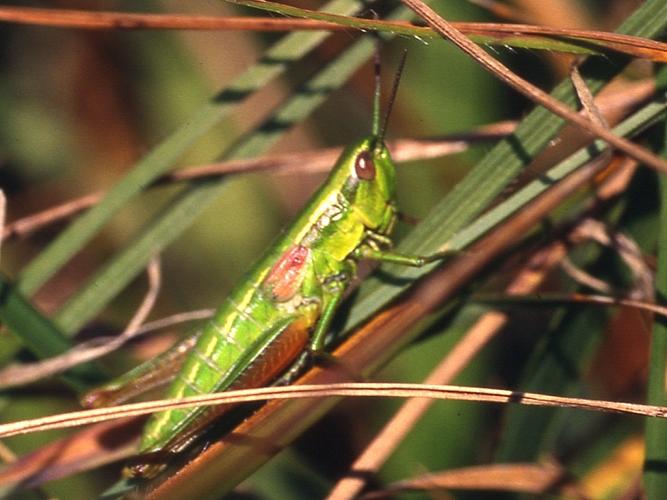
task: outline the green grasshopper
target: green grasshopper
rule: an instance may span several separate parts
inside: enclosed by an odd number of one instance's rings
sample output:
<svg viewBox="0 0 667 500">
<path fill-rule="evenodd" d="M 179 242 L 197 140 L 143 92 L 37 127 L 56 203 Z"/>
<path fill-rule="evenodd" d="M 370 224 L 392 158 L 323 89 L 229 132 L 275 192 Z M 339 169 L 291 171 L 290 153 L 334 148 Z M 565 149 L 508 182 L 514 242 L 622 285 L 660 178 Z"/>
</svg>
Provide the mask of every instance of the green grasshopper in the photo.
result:
<svg viewBox="0 0 667 500">
<path fill-rule="evenodd" d="M 395 167 L 383 139 L 390 111 L 381 124 L 379 106 L 379 67 L 377 64 L 372 134 L 349 146 L 342 154 L 326 180 L 296 219 L 233 291 L 201 331 L 155 359 L 147 362 L 111 383 L 86 395 L 84 405 L 101 406 L 119 403 L 174 378 L 166 397 L 179 398 L 234 389 L 259 387 L 273 383 L 298 363 L 304 353 L 322 354 L 329 326 L 351 281 L 356 275 L 357 261 L 364 259 L 417 266 L 445 257 L 441 254 L 428 257 L 410 256 L 392 252 L 390 235 L 397 219 Z M 153 414 L 145 426 L 139 449 L 141 456 L 163 456 L 160 464 L 142 463 L 131 467 L 130 475 L 149 477 L 156 475 L 165 465 L 165 456 L 180 453 L 193 443 L 213 421 L 229 409 L 223 406 L 169 410 Z M 393 102 L 404 62 L 403 58 L 393 86 L 390 107 Z"/>
</svg>

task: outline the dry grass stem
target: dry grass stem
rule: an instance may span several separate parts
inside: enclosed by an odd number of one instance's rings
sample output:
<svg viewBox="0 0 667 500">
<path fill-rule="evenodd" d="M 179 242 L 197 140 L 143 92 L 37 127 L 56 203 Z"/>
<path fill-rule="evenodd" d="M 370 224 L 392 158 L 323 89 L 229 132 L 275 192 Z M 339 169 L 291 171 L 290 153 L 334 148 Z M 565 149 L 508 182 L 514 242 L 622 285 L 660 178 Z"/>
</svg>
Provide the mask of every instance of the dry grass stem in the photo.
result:
<svg viewBox="0 0 667 500">
<path fill-rule="evenodd" d="M 166 328 L 183 323 L 208 319 L 213 316 L 215 309 L 209 308 L 211 309 L 204 309 L 196 310 L 174 314 L 160 319 L 145 323 L 140 327 L 136 329 L 136 335 L 140 335 L 157 330 Z"/>
<path fill-rule="evenodd" d="M 522 404 L 532 406 L 561 407 L 663 418 L 667 418 L 667 407 L 633 403 L 574 398 L 499 389 L 439 385 L 394 383 L 339 383 L 333 384 L 288 386 L 228 391 L 179 399 L 163 400 L 129 404 L 106 408 L 80 411 L 4 424 L 0 424 L 0 437 L 5 437 L 55 429 L 60 429 L 107 421 L 113 419 L 138 416 L 171 409 L 228 404 L 235 404 L 278 399 L 293 399 L 335 397 L 390 397 L 401 398 L 416 397 L 433 399 Z"/>
<path fill-rule="evenodd" d="M 646 149 L 639 146 L 624 138 L 616 136 L 605 127 L 582 116 L 548 94 L 512 72 L 505 66 L 487 53 L 441 17 L 421 0 L 402 0 L 406 5 L 419 15 L 435 30 L 442 36 L 456 45 L 463 51 L 474 59 L 483 67 L 513 88 L 536 103 L 543 106 L 559 116 L 577 125 L 584 131 L 594 135 L 639 161 L 663 173 L 667 173 L 667 162 Z"/>
<path fill-rule="evenodd" d="M 528 463 L 496 464 L 468 467 L 427 474 L 411 479 L 394 483 L 382 490 L 364 495 L 362 499 L 389 498 L 403 491 L 428 491 L 433 492 L 451 489 L 462 490 L 482 490 L 503 491 L 519 493 L 561 495 L 571 499 L 586 499 L 581 489 L 568 475 L 568 471 L 554 461 L 541 464 Z"/>
<path fill-rule="evenodd" d="M 368 477 L 378 471 L 434 401 L 422 399 L 411 399 L 405 403 L 369 444 L 353 464 L 348 475 L 340 480 L 329 493 L 328 500 L 340 500 L 356 498 L 364 487 Z M 451 382 L 507 323 L 509 317 L 505 312 L 493 311 L 483 315 L 469 330 L 425 380 L 425 384 L 446 384 Z M 538 288 L 548 274 L 559 262 L 566 253 L 565 246 L 560 242 L 556 242 L 536 253 L 518 273 L 506 290 L 507 294 L 527 294 Z"/>
<path fill-rule="evenodd" d="M 14 463 L 17 459 L 16 455 L 4 442 L 0 442 L 0 461 L 1 461 L 7 464 Z"/>
<path fill-rule="evenodd" d="M 523 296 L 517 295 L 500 299 L 503 302 L 519 302 L 533 303 L 538 302 L 542 304 L 550 303 L 587 303 L 596 305 L 613 306 L 619 306 L 637 309 L 637 310 L 659 315 L 667 318 L 667 307 L 655 303 L 637 300 L 615 297 L 615 296 L 575 293 L 541 292 L 538 296 L 532 295 Z M 494 298 L 489 298 L 485 295 L 476 296 L 477 300 L 494 302 Z"/>
<path fill-rule="evenodd" d="M 281 174 L 312 173 L 328 171 L 342 152 L 342 146 L 311 151 L 267 156 L 266 157 L 226 161 L 186 168 L 166 175 L 157 180 L 153 185 L 158 185 L 237 173 L 266 170 Z M 401 162 L 430 159 L 460 153 L 474 145 L 498 140 L 512 133 L 516 125 L 514 121 L 504 121 L 480 127 L 468 133 L 452 134 L 437 138 L 411 138 L 389 141 L 388 145 L 395 160 Z M 106 193 L 102 191 L 86 195 L 17 220 L 9 224 L 0 231 L 3 240 L 24 237 L 44 227 L 69 218 L 98 203 Z"/>
<path fill-rule="evenodd" d="M 66 202 L 15 221 L 2 228 L 1 236 L 3 240 L 25 236 L 41 228 L 68 218 L 90 207 L 95 204 L 104 196 L 104 192 L 96 192 Z"/>
<path fill-rule="evenodd" d="M 562 269 L 572 280 L 581 285 L 592 289 L 603 294 L 610 294 L 614 293 L 613 287 L 607 282 L 592 275 L 575 264 L 572 261 L 569 257 L 565 257 L 560 264 Z"/>
<path fill-rule="evenodd" d="M 317 30 L 325 29 L 340 30 L 340 26 L 333 23 L 296 19 L 273 19 L 269 18 L 214 16 L 175 14 L 153 14 L 92 11 L 68 9 L 53 9 L 22 7 L 1 7 L 0 12 L 0 22 L 47 26 L 74 29 L 103 30 L 153 30 L 157 29 L 182 30 L 221 30 L 266 31 Z"/>
<path fill-rule="evenodd" d="M 47 26 L 74 29 L 103 30 L 144 30 L 153 29 L 196 30 L 283 31 L 312 30 L 347 31 L 358 29 L 338 23 L 311 19 L 272 18 L 190 15 L 182 14 L 152 14 L 21 7 L 0 7 L 0 22 Z M 662 62 L 667 62 L 667 45 L 658 41 L 614 33 L 586 30 L 558 28 L 520 24 L 457 22 L 451 24 L 465 34 L 498 37 L 519 37 L 535 36 L 578 39 L 601 43 L 600 47 L 627 53 L 635 57 L 645 57 Z M 383 29 L 411 27 L 414 31 L 423 31 L 421 37 L 433 34 L 428 27 L 416 27 L 411 22 L 364 19 L 365 28 Z M 501 16 L 520 19 L 513 10 L 511 15 Z M 346 16 L 333 16 L 345 20 Z"/>
<path fill-rule="evenodd" d="M 570 75 L 569 75 L 583 109 L 588 118 L 592 122 L 596 122 L 601 126 L 609 130 L 610 130 L 609 124 L 596 104 L 594 97 L 581 75 L 579 71 L 578 67 L 575 63 L 571 68 Z"/>
<path fill-rule="evenodd" d="M 654 293 L 654 274 L 646 262 L 640 248 L 629 236 L 613 230 L 597 220 L 587 219 L 578 226 L 576 231 L 570 234 L 569 238 L 574 244 L 579 244 L 584 241 L 594 241 L 615 251 L 624 262 L 634 277 L 635 284 L 634 289 L 627 294 L 629 298 L 646 300 L 652 298 Z M 573 279 L 605 294 L 613 294 L 614 290 L 606 283 L 577 268 L 567 259 L 563 263 L 563 267 Z"/>
</svg>

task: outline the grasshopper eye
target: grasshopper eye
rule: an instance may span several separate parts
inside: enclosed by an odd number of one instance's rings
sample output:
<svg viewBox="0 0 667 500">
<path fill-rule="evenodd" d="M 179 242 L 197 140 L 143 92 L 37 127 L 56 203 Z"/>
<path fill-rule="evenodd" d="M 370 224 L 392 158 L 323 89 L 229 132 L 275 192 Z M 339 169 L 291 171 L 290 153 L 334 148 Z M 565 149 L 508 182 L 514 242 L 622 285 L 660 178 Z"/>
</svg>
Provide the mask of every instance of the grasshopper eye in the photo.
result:
<svg viewBox="0 0 667 500">
<path fill-rule="evenodd" d="M 373 180 L 376 175 L 376 171 L 373 159 L 369 151 L 363 151 L 355 158 L 355 171 L 358 178 L 364 180 Z"/>
</svg>

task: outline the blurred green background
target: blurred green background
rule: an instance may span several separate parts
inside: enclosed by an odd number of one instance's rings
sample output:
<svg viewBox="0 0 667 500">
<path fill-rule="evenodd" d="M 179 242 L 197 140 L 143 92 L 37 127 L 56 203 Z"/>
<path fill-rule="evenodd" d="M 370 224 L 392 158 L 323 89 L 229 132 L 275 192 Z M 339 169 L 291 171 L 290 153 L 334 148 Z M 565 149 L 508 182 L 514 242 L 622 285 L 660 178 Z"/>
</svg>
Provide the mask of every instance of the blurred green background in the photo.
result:
<svg viewBox="0 0 667 500">
<path fill-rule="evenodd" d="M 235 32 L 89 31 L 1 24 L 0 35 L 0 184 L 8 199 L 8 221 L 114 184 L 146 151 L 191 117 L 191 113 L 258 58 L 263 49 L 283 35 Z M 161 254 L 163 284 L 152 318 L 218 305 L 255 259 L 302 206 L 323 175 L 273 175 L 266 172 L 233 177 L 231 189 L 198 217 L 195 223 Z M 389 138 L 426 136 L 460 132 L 499 120 L 521 118 L 530 106 L 448 44 L 400 38 L 382 45 L 384 87 L 387 91 L 401 50 L 408 49 L 407 65 L 389 126 Z M 239 488 L 251 498 L 321 498 L 400 402 L 374 400 L 346 400 L 289 449 L 280 454 Z M 487 404 L 438 402 L 381 472 L 380 481 L 389 482 L 427 472 L 488 462 L 498 444 L 502 409 Z M 132 200 L 95 239 L 37 293 L 34 301 L 44 313 L 53 313 L 157 212 L 178 188 L 162 186 Z M 373 71 L 370 62 L 310 116 L 287 133 L 271 152 L 291 152 L 344 144 L 370 132 Z M 208 163 L 266 115 L 292 88 L 336 54 L 354 35 L 342 32 L 236 110 L 234 115 L 198 141 L 178 163 L 183 167 Z M 399 174 L 399 204 L 403 212 L 420 219 L 490 147 L 481 147 L 449 158 L 402 165 Z M 518 0 L 507 3 L 525 14 L 525 21 L 560 26 L 611 30 L 640 3 L 626 0 L 595 1 L 573 0 L 543 1 Z M 454 318 L 435 318 L 428 337 L 410 347 L 376 377 L 384 381 L 420 381 L 484 309 L 469 306 Z M 492 344 L 455 382 L 462 384 L 514 387 L 534 342 L 523 317 L 508 334 Z M 3 422 L 77 408 L 76 399 L 55 380 L 12 392 L 0 402 Z M 128 2 L 110 1 L 29 2 L 32 6 L 218 15 L 258 15 L 212 0 Z M 568 61 L 554 54 L 496 48 L 492 51 L 514 70 L 547 90 L 563 77 Z M 147 288 L 142 274 L 80 334 L 79 339 L 122 330 Z M 26 238 L 3 244 L 0 269 L 12 279 L 65 225 L 57 224 Z M 45 491 L 58 498 L 91 498 L 116 480 L 119 467 L 110 467 L 47 484 Z M 186 327 L 135 344 L 102 360 L 107 372 L 118 374 L 171 343 Z M 432 3 L 447 20 L 498 21 L 485 9 L 464 0 Z M 594 428 L 609 419 L 580 413 L 566 414 L 554 440 L 562 439 L 564 430 Z M 18 456 L 39 447 L 59 433 L 41 433 L 7 440 L 7 444 Z M 549 315 L 541 310 L 526 312 L 539 334 L 548 328 Z M 640 430 L 640 420 L 624 425 L 620 438 Z M 476 493 L 459 498 L 499 498 Z M 405 224 L 398 229 L 399 238 L 411 229 Z M 302 6 L 317 8 L 318 2 L 303 2 Z M 32 359 L 20 351 L 17 360 Z"/>
</svg>

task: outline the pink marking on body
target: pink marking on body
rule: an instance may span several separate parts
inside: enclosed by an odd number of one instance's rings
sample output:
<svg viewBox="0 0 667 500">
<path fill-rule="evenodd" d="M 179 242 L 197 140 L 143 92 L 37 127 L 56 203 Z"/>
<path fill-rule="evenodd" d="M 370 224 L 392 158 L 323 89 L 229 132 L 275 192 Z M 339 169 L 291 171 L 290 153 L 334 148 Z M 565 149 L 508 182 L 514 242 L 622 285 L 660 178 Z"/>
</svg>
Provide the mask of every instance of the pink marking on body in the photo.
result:
<svg viewBox="0 0 667 500">
<path fill-rule="evenodd" d="M 280 302 L 288 301 L 297 293 L 303 281 L 307 263 L 310 255 L 310 249 L 302 245 L 295 245 L 288 250 L 273 266 L 266 277 L 263 284 L 265 288 L 269 291 L 274 299 Z"/>
</svg>

